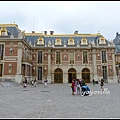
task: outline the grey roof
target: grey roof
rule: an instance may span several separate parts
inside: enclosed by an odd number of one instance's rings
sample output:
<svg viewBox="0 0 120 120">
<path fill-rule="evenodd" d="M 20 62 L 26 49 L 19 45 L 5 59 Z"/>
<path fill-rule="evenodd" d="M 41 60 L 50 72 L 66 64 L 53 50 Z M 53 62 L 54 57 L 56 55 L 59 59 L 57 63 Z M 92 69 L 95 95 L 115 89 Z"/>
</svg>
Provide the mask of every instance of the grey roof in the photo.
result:
<svg viewBox="0 0 120 120">
<path fill-rule="evenodd" d="M 100 37 L 100 34 L 96 35 L 98 34 L 93 35 L 91 34 L 81 34 L 75 35 L 73 34 L 69 35 L 63 34 L 65 35 L 42 35 L 42 37 L 44 40 L 45 44 L 49 44 L 48 43 L 50 40 L 51 44 L 54 44 L 56 39 L 59 37 L 61 39 L 62 43 L 63 46 L 65 42 L 67 46 L 67 44 L 69 39 L 71 36 L 74 40 L 75 46 L 78 44 L 80 44 L 82 38 L 84 37 L 88 40 L 88 44 L 91 44 L 91 42 L 95 42 L 94 43 L 96 46 L 98 42 Z M 20 29 L 16 26 L 18 25 L 14 25 L 12 26 L 6 26 L 6 28 L 8 31 L 8 35 L 12 35 L 12 32 L 14 36 L 18 36 Z M 40 34 L 36 34 L 36 32 L 33 36 L 32 32 L 30 36 L 30 34 L 25 34 L 25 40 L 31 41 L 31 44 L 33 44 L 37 42 L 37 40 L 40 36 Z M 108 42 L 106 39 L 106 44 L 108 44 Z M 3 26 L 0 26 L 0 30 L 1 28 Z"/>
<path fill-rule="evenodd" d="M 67 44 L 70 37 L 71 36 L 65 36 L 67 37 L 63 36 L 60 36 L 58 34 L 58 36 L 50 36 L 52 37 L 49 36 L 47 37 L 43 35 L 42 37 L 44 40 L 46 45 L 47 43 L 48 45 L 49 40 L 51 43 L 51 44 L 56 42 L 55 41 L 58 37 L 59 36 L 60 39 L 61 39 L 63 45 L 65 41 L 66 45 Z M 86 39 L 87 39 L 89 44 L 94 41 L 94 42 L 96 45 L 100 36 L 96 36 L 98 37 L 86 37 Z M 72 37 L 74 40 L 75 45 L 77 45 L 79 43 L 80 45 L 81 39 L 84 37 L 78 36 L 72 36 Z M 26 40 L 27 38 L 30 42 L 31 41 L 32 44 L 34 44 L 34 40 L 38 41 L 36 40 L 41 36 L 26 36 Z M 108 43 L 108 41 L 106 40 L 107 45 Z"/>
<path fill-rule="evenodd" d="M 115 51 L 116 53 L 120 53 L 120 34 L 116 33 L 116 36 L 113 42 L 114 42 L 115 46 Z"/>
<path fill-rule="evenodd" d="M 17 36 L 19 32 L 18 28 L 17 28 L 14 26 L 9 26 L 11 27 L 6 27 L 7 31 L 8 31 L 8 35 L 12 35 L 12 33 L 13 31 L 13 35 L 16 36 Z M 1 28 L 3 26 L 0 26 L 0 30 Z"/>
</svg>

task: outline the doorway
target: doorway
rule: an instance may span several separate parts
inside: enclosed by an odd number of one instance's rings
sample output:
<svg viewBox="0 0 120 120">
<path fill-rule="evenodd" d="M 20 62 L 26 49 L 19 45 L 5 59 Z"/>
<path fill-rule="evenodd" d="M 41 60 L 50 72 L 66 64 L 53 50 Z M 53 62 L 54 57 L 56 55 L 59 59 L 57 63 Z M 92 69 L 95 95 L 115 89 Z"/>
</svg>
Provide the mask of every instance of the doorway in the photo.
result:
<svg viewBox="0 0 120 120">
<path fill-rule="evenodd" d="M 76 75 L 76 70 L 74 68 L 70 68 L 68 71 L 68 83 L 72 83 L 72 80 L 77 78 Z"/>
</svg>

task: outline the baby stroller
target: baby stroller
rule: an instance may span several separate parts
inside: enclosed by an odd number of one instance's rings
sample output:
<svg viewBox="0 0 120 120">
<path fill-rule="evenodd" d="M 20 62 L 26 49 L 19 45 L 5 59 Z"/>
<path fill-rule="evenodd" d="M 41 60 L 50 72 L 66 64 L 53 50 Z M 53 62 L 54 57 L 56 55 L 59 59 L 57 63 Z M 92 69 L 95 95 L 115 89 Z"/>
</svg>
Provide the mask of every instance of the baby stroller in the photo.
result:
<svg viewBox="0 0 120 120">
<path fill-rule="evenodd" d="M 82 86 L 81 89 L 82 96 L 89 95 L 90 93 L 90 88 L 86 85 L 84 86 Z"/>
</svg>

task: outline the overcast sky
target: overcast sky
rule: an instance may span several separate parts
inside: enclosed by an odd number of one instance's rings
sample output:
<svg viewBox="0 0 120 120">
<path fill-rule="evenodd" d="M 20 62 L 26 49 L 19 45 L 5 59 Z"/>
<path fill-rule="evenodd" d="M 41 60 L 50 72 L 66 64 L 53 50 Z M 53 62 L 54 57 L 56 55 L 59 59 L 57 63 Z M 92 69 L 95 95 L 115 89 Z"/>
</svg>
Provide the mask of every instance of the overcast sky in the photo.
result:
<svg viewBox="0 0 120 120">
<path fill-rule="evenodd" d="M 11 24 L 15 22 L 21 30 L 25 30 L 25 32 L 30 32 L 34 29 L 36 32 L 47 31 L 48 33 L 53 30 L 54 34 L 58 34 L 65 33 L 70 34 L 74 33 L 77 29 L 79 34 L 86 34 L 91 33 L 89 34 L 94 34 L 98 33 L 98 31 L 107 39 L 112 40 L 116 37 L 116 32 L 120 33 L 120 2 L 118 1 L 67 1 L 19 1 L 0 1 L 0 24 Z"/>
</svg>

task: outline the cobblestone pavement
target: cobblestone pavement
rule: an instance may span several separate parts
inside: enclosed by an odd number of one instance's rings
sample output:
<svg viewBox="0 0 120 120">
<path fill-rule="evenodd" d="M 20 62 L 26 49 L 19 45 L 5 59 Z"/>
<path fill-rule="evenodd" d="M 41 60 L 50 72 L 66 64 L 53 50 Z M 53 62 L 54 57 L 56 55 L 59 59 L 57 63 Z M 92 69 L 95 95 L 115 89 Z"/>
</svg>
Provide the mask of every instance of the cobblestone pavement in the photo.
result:
<svg viewBox="0 0 120 120">
<path fill-rule="evenodd" d="M 101 93 L 100 83 L 93 86 L 90 82 L 88 85 L 89 86 L 91 90 L 91 94 L 90 96 L 72 95 L 71 89 L 69 84 L 67 83 L 65 84 L 48 84 L 48 88 L 44 88 L 44 84 L 39 84 L 35 87 L 31 88 L 31 85 L 28 85 L 27 88 L 23 88 L 22 85 L 12 86 L 3 86 L 5 87 L 0 86 L 0 118 L 120 118 L 120 84 L 105 83 L 104 86 L 106 92 Z"/>
</svg>

